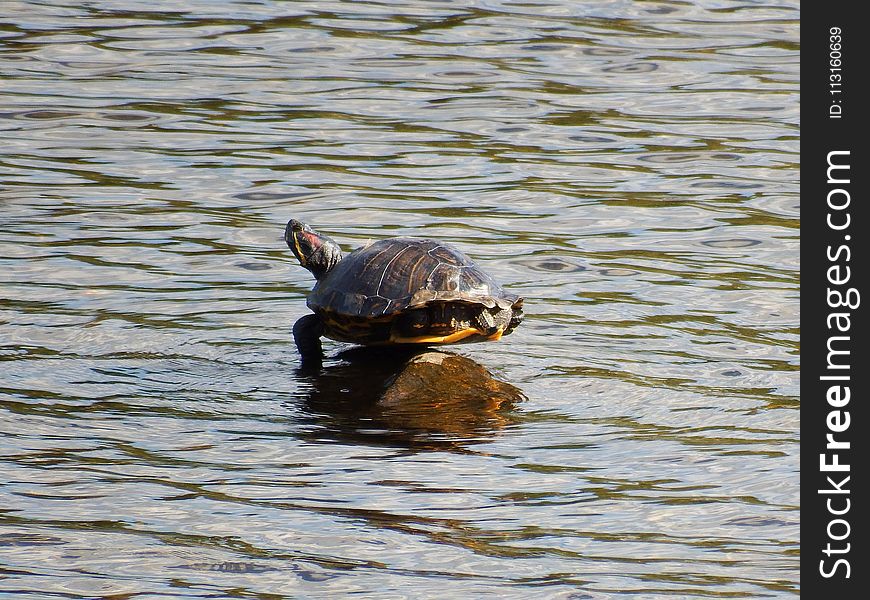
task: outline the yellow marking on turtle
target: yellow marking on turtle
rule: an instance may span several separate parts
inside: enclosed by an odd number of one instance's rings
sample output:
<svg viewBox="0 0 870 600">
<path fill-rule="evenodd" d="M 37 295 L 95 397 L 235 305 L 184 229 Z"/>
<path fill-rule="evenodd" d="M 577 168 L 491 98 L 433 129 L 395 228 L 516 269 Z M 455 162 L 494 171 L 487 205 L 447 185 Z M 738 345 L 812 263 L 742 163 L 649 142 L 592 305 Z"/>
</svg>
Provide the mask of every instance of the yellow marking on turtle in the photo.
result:
<svg viewBox="0 0 870 600">
<path fill-rule="evenodd" d="M 497 341 L 502 337 L 503 333 L 503 329 L 498 329 L 498 330 L 487 338 L 488 341 Z"/>
<path fill-rule="evenodd" d="M 479 330 L 475 328 L 469 328 L 444 336 L 423 336 L 411 337 L 391 336 L 390 341 L 394 343 L 452 343 L 460 341 L 472 335 L 480 334 Z"/>
<path fill-rule="evenodd" d="M 301 266 L 305 267 L 307 262 L 301 249 L 300 245 L 298 241 L 298 236 L 296 231 L 293 231 L 292 236 L 294 244 L 296 250 L 296 254 Z"/>
</svg>

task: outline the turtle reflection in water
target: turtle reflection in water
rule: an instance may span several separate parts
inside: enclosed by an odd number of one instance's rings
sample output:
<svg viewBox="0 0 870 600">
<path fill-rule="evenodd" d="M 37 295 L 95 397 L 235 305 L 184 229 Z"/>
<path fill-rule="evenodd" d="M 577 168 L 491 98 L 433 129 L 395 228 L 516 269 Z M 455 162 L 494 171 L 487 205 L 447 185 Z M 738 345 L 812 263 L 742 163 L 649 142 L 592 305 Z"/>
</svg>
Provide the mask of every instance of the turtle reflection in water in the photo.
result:
<svg viewBox="0 0 870 600">
<path fill-rule="evenodd" d="M 314 314 L 301 317 L 294 326 L 294 337 L 303 357 L 321 354 L 320 337 L 325 336 L 335 340 L 367 345 L 406 344 L 433 345 L 497 340 L 513 331 L 522 322 L 522 298 L 506 292 L 468 257 L 456 249 L 437 241 L 407 238 L 395 238 L 378 241 L 353 251 L 345 257 L 335 241 L 297 220 L 290 220 L 285 229 L 285 241 L 300 263 L 314 275 L 317 282 L 307 301 Z"/>
</svg>

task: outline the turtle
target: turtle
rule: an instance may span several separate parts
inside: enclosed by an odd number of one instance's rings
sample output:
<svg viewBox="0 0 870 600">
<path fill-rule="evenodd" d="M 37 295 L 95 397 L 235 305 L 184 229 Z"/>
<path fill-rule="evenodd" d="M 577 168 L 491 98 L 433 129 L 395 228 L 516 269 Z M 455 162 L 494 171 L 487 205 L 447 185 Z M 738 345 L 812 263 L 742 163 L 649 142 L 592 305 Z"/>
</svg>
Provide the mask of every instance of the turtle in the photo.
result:
<svg viewBox="0 0 870 600">
<path fill-rule="evenodd" d="M 523 298 L 505 291 L 469 257 L 457 249 L 441 241 L 402 237 L 379 240 L 359 248 L 344 256 L 338 244 L 301 221 L 291 219 L 285 229 L 284 239 L 300 264 L 311 272 L 317 281 L 306 302 L 313 313 L 302 317 L 294 326 L 294 337 L 301 352 L 320 349 L 320 337 L 363 345 L 419 344 L 424 345 L 494 341 L 512 332 L 523 320 Z"/>
</svg>

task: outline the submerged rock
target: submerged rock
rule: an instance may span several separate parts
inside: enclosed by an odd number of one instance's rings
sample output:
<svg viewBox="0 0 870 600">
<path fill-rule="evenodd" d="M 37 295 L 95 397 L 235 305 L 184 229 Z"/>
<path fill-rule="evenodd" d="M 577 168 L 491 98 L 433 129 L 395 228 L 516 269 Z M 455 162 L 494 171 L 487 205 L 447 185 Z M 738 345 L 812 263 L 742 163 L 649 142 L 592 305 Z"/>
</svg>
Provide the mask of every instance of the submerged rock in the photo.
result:
<svg viewBox="0 0 870 600">
<path fill-rule="evenodd" d="M 519 389 L 512 385 L 494 378 L 490 372 L 474 361 L 463 356 L 443 352 L 431 351 L 412 357 L 395 377 L 388 381 L 380 400 L 381 405 L 393 405 L 424 396 L 437 401 L 500 402 L 517 400 L 523 396 Z"/>
<path fill-rule="evenodd" d="M 396 375 L 388 380 L 377 403 L 383 414 L 389 416 L 391 422 L 407 426 L 451 433 L 461 433 L 487 427 L 502 427 L 506 422 L 506 416 L 499 414 L 500 410 L 524 399 L 522 392 L 511 384 L 495 379 L 489 371 L 471 359 L 451 353 L 432 351 L 414 356 L 403 365 Z"/>
<path fill-rule="evenodd" d="M 385 441 L 413 438 L 418 443 L 428 438 L 446 435 L 451 438 L 480 439 L 507 425 L 511 419 L 510 407 L 526 398 L 517 387 L 497 379 L 487 370 L 472 359 L 445 351 L 403 351 L 398 349 L 382 350 L 357 348 L 341 353 L 342 362 L 322 369 L 316 375 L 305 378 L 309 387 L 305 398 L 308 409 L 321 425 L 341 436 L 383 437 Z M 327 432 L 320 429 L 318 436 Z"/>
</svg>

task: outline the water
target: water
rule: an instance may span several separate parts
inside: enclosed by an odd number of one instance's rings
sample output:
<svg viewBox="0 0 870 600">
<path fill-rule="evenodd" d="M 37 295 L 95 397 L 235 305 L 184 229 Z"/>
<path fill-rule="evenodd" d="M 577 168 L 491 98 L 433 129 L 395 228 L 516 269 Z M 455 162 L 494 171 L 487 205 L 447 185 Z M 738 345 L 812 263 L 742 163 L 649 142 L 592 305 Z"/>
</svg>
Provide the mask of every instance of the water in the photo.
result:
<svg viewBox="0 0 870 600">
<path fill-rule="evenodd" d="M 537 598 L 792 597 L 798 595 L 798 2 L 463 2 L 93 1 L 77 3 L 4 1 L 0 13 L 0 359 L 0 595 L 28 598 L 522 597 Z M 280 239 L 290 217 L 306 220 L 350 249 L 373 239 L 403 235 L 441 239 L 467 252 L 509 290 L 526 297 L 526 323 L 499 343 L 452 348 L 522 392 L 516 403 L 440 405 L 428 399 L 373 408 L 357 399 L 368 391 L 367 369 L 330 341 L 322 374 L 302 377 L 290 333 L 313 283 Z"/>
</svg>

